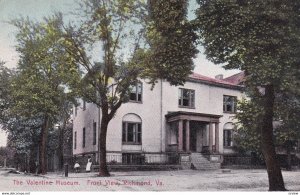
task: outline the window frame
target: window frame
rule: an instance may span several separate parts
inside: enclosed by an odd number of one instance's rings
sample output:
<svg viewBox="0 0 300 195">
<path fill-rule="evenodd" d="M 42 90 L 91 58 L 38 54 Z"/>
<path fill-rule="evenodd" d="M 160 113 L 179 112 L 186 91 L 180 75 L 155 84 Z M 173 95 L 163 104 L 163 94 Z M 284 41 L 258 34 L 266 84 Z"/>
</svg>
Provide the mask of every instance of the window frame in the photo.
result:
<svg viewBox="0 0 300 195">
<path fill-rule="evenodd" d="M 138 80 L 134 86 L 136 89 L 135 96 L 135 100 L 130 99 L 131 97 L 131 92 L 130 90 L 129 98 L 129 102 L 136 103 L 143 103 L 143 83 L 139 81 Z M 141 100 L 138 100 L 138 94 L 139 96 L 138 89 L 139 83 L 141 87 Z"/>
<path fill-rule="evenodd" d="M 83 128 L 82 131 L 83 129 L 82 138 L 82 147 L 85 148 L 86 144 L 86 129 L 84 126 Z"/>
<path fill-rule="evenodd" d="M 93 122 L 93 145 L 96 145 L 97 141 L 97 137 L 96 139 L 97 135 L 97 122 Z"/>
<path fill-rule="evenodd" d="M 236 113 L 237 107 L 237 96 L 225 95 L 223 95 L 223 113 Z M 226 109 L 229 102 L 227 100 L 225 103 L 225 97 L 229 98 L 233 98 L 234 102 L 233 103 L 233 110 L 229 111 Z"/>
<path fill-rule="evenodd" d="M 122 121 L 122 144 L 125 145 L 142 145 L 142 122 L 125 121 Z M 137 130 L 135 131 L 137 132 L 133 132 L 133 137 L 133 141 L 128 141 L 128 124 L 133 124 L 135 125 Z M 140 142 L 137 141 L 139 136 L 139 133 L 140 135 Z M 124 126 L 125 128 L 125 141 L 124 138 Z M 139 131 L 139 125 L 140 127 L 140 132 Z M 134 140 L 135 137 L 136 140 Z"/>
<path fill-rule="evenodd" d="M 77 147 L 77 131 L 75 131 L 74 134 L 74 149 L 78 148 Z"/>
<path fill-rule="evenodd" d="M 226 148 L 232 148 L 233 146 L 233 129 L 224 129 L 223 132 L 223 147 Z M 227 134 L 224 132 L 230 132 L 230 136 L 230 140 L 226 141 L 226 139 L 227 138 L 228 140 L 228 137 L 229 139 L 228 134 L 227 135 L 225 138 L 225 134 Z M 225 143 L 229 143 L 227 142 L 230 141 L 230 145 L 228 145 L 226 144 L 225 146 Z"/>
<path fill-rule="evenodd" d="M 180 108 L 184 108 L 195 109 L 195 91 L 194 89 L 180 88 L 179 87 L 178 105 Z M 188 106 L 184 106 L 183 103 L 184 98 L 183 96 L 184 90 L 188 90 L 187 91 L 193 92 L 193 93 L 189 93 L 189 104 Z M 194 95 L 192 96 L 191 94 L 192 94 Z"/>
</svg>

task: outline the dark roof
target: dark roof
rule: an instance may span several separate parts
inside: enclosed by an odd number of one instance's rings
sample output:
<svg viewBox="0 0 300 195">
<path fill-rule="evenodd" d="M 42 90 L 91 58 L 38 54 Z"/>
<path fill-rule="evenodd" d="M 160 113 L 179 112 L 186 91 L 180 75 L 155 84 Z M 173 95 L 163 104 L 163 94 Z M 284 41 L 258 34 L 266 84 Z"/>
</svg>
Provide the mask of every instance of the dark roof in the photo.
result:
<svg viewBox="0 0 300 195">
<path fill-rule="evenodd" d="M 241 85 L 244 80 L 245 75 L 244 72 L 239 72 L 241 73 L 238 73 L 229 77 L 223 79 L 223 81 L 229 82 L 234 84 L 237 85 Z"/>
<path fill-rule="evenodd" d="M 199 82 L 213 85 L 228 88 L 240 89 L 243 87 L 236 83 L 232 78 L 232 80 L 218 79 L 212 78 L 198 74 L 199 73 L 192 73 L 189 77 L 189 79 L 187 80 L 193 81 L 197 81 Z M 230 78 L 229 76 L 228 78 Z"/>
</svg>

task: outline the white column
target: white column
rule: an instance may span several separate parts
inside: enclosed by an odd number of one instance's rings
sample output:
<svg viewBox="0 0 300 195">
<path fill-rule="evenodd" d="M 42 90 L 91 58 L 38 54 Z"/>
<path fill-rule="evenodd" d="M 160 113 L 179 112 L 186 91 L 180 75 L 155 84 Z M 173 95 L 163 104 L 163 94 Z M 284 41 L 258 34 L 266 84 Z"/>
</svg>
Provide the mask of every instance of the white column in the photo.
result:
<svg viewBox="0 0 300 195">
<path fill-rule="evenodd" d="M 181 152 L 183 151 L 183 121 L 181 120 L 179 120 L 178 127 L 178 151 Z"/>
<path fill-rule="evenodd" d="M 186 152 L 189 152 L 190 150 L 190 127 L 188 119 L 186 122 Z"/>
<path fill-rule="evenodd" d="M 216 151 L 218 154 L 220 150 L 219 147 L 220 143 L 218 142 L 220 141 L 219 136 L 220 136 L 219 133 L 219 123 L 217 123 L 219 122 L 215 123 L 215 143 Z"/>
<path fill-rule="evenodd" d="M 209 125 L 209 150 L 212 154 L 213 139 L 213 123 L 210 122 Z"/>
</svg>

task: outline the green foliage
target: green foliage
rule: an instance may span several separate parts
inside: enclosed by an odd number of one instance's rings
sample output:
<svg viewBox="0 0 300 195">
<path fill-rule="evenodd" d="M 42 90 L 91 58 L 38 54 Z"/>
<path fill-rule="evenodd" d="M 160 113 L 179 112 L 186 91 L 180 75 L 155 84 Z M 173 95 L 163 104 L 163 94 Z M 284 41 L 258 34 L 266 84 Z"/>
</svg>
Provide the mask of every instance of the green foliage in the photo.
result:
<svg viewBox="0 0 300 195">
<path fill-rule="evenodd" d="M 248 100 L 244 99 L 239 102 L 238 107 L 239 112 L 235 116 L 238 122 L 237 123 L 238 127 L 237 129 L 237 133 L 234 138 L 238 148 L 242 151 L 254 152 L 260 155 L 261 153 L 261 137 L 260 133 L 261 131 L 262 117 L 264 113 L 262 106 L 262 97 L 257 96 L 252 93 L 247 94 L 252 98 Z M 291 94 L 280 94 L 276 94 L 274 110 L 274 120 L 273 122 L 275 146 L 281 146 L 286 147 L 286 143 L 289 141 L 297 141 L 300 137 L 300 130 L 299 132 L 300 124 L 299 118 L 300 112 L 300 106 L 299 97 L 296 97 Z"/>
<path fill-rule="evenodd" d="M 1 85 L 0 90 L 1 97 L 0 98 L 1 105 L 0 118 L 0 123 L 2 128 L 8 133 L 7 142 L 7 151 L 11 152 L 8 159 L 7 164 L 11 166 L 16 164 L 25 163 L 24 159 L 24 155 L 29 155 L 33 148 L 37 148 L 38 142 L 38 136 L 40 132 L 41 121 L 39 116 L 28 118 L 22 116 L 18 113 L 13 112 L 13 108 L 15 105 L 15 100 L 13 97 L 13 88 L 12 86 L 17 76 L 16 72 L 4 66 L 1 66 L 0 79 L 1 80 L 0 85 Z"/>
<path fill-rule="evenodd" d="M 222 64 L 228 69 L 237 68 L 245 71 L 246 78 L 245 79 L 246 91 L 252 100 L 251 103 L 241 105 L 242 113 L 237 115 L 238 118 L 243 125 L 245 129 L 257 129 L 256 124 L 251 127 L 250 123 L 258 124 L 262 124 L 259 119 L 263 116 L 263 109 L 258 117 L 254 108 L 263 108 L 264 104 L 263 95 L 264 91 L 263 87 L 270 84 L 274 86 L 276 96 L 275 99 L 275 117 L 282 120 L 282 128 L 289 124 L 288 126 L 298 126 L 293 122 L 286 118 L 288 112 L 292 111 L 292 120 L 297 115 L 298 111 L 293 110 L 294 106 L 291 104 L 298 104 L 299 100 L 299 90 L 300 34 L 300 22 L 299 11 L 300 5 L 299 1 L 294 0 L 288 1 L 271 0 L 261 1 L 217 0 L 215 1 L 199 0 L 200 7 L 197 11 L 197 18 L 194 22 L 199 26 L 201 41 L 206 50 L 205 52 L 208 58 L 215 63 Z M 285 101 L 283 97 L 292 97 L 295 99 Z M 256 89 L 260 87 L 261 93 Z"/>
<path fill-rule="evenodd" d="M 238 108 L 239 112 L 237 113 L 235 117 L 238 121 L 237 126 L 237 132 L 234 137 L 235 142 L 239 150 L 243 151 L 244 152 L 254 152 L 257 154 L 261 154 L 261 142 L 260 131 L 262 119 L 263 109 L 256 104 L 254 103 L 256 102 L 244 99 L 238 102 Z"/>
<path fill-rule="evenodd" d="M 100 165 L 99 174 L 105 177 L 109 175 L 106 164 L 106 144 L 107 126 L 121 105 L 128 101 L 128 96 L 132 86 L 136 83 L 143 70 L 142 60 L 144 60 L 146 54 L 140 47 L 143 31 L 142 21 L 145 10 L 145 1 L 103 0 L 94 0 L 90 1 L 83 1 L 81 5 L 81 11 L 77 15 L 83 14 L 82 20 L 75 25 L 70 25 L 65 28 L 66 31 L 63 36 L 63 44 L 65 49 L 74 60 L 78 70 L 82 71 L 82 78 L 69 83 L 71 88 L 76 94 L 87 102 L 91 102 L 101 108 L 101 125 L 99 125 L 99 133 L 98 148 L 100 153 L 99 158 Z M 97 51 L 97 57 L 92 55 Z"/>
<path fill-rule="evenodd" d="M 200 37 L 208 59 L 218 64 L 222 64 L 228 69 L 236 68 L 244 71 L 245 75 L 245 86 L 254 93 L 249 97 L 260 99 L 259 101 L 253 100 L 254 108 L 263 108 L 262 117 L 255 121 L 251 118 L 251 114 L 252 105 L 243 111 L 247 116 L 243 118 L 246 126 L 248 121 L 252 121 L 260 127 L 261 147 L 267 167 L 269 182 L 269 190 L 274 191 L 285 190 L 283 179 L 279 164 L 276 155 L 274 143 L 274 129 L 272 124 L 274 120 L 274 113 L 276 100 L 276 95 L 291 92 L 294 87 L 299 88 L 300 36 L 300 18 L 299 13 L 300 5 L 300 1 L 296 0 L 283 1 L 279 0 L 250 1 L 238 0 L 198 0 L 200 7 L 197 11 L 197 18 L 194 23 L 199 26 Z M 244 132 L 249 135 L 250 142 L 256 140 L 252 128 L 244 128 Z"/>
<path fill-rule="evenodd" d="M 47 19 L 43 22 L 35 23 L 27 19 L 21 19 L 11 22 L 18 28 L 17 41 L 18 43 L 17 50 L 20 54 L 20 58 L 18 66 L 18 74 L 12 85 L 13 89 L 13 97 L 15 101 L 15 105 L 14 108 L 15 112 L 27 116 L 33 116 L 42 113 L 47 113 L 50 115 L 56 115 L 60 112 L 61 98 L 65 96 L 64 92 L 65 88 L 64 84 L 71 80 L 78 78 L 77 71 L 72 70 L 73 59 L 69 57 L 67 52 L 61 47 L 60 43 L 61 39 L 62 21 L 61 15 L 56 15 Z"/>
<path fill-rule="evenodd" d="M 224 64 L 227 69 L 237 68 L 245 71 L 247 77 L 246 81 L 255 86 L 261 86 L 270 83 L 275 84 L 277 88 L 286 89 L 290 87 L 299 71 L 299 54 L 300 34 L 299 1 L 295 0 L 287 1 L 274 0 L 254 1 L 224 0 L 208 1 L 210 0 L 199 0 L 200 7 L 197 11 L 198 18 L 195 22 L 199 27 L 201 41 L 205 48 L 207 57 L 212 61 L 219 64 Z"/>
<path fill-rule="evenodd" d="M 30 151 L 32 148 L 36 148 L 38 147 L 39 137 L 41 129 L 42 122 L 43 122 L 41 117 L 37 116 L 33 118 L 22 118 L 20 117 L 11 119 L 11 120 L 7 128 L 8 130 L 8 141 L 7 143 L 8 147 L 13 148 L 17 154 L 28 154 L 29 156 Z"/>
<path fill-rule="evenodd" d="M 276 140 L 276 144 L 280 145 L 284 145 L 288 141 L 297 141 L 300 137 L 300 123 L 299 119 L 300 113 L 300 105 L 299 96 L 296 95 L 292 93 L 280 93 L 282 94 L 277 94 L 276 98 L 275 107 L 275 115 L 274 117 L 277 122 L 276 126 L 275 127 L 275 132 L 274 132 Z"/>
<path fill-rule="evenodd" d="M 14 150 L 10 149 L 12 148 L 4 147 L 0 147 L 0 166 L 4 166 L 4 161 L 6 161 L 6 166 L 9 166 L 13 164 Z"/>
<path fill-rule="evenodd" d="M 83 1 L 80 5 L 82 9 L 78 14 L 79 15 L 83 12 L 83 18 L 78 25 L 70 25 L 66 27 L 66 31 L 63 37 L 63 44 L 65 49 L 74 60 L 78 70 L 82 70 L 82 79 L 74 80 L 76 82 L 70 82 L 71 89 L 80 97 L 89 102 L 93 102 L 98 106 L 105 109 L 111 108 L 111 112 L 106 114 L 112 117 L 121 104 L 128 100 L 128 94 L 130 90 L 130 86 L 136 82 L 141 72 L 141 62 L 136 59 L 142 59 L 143 51 L 139 49 L 141 34 L 141 15 L 144 10 L 143 1 L 122 1 L 124 0 L 112 1 L 96 0 L 94 1 Z M 92 54 L 98 49 L 97 59 L 101 62 L 93 62 L 94 58 Z M 102 48 L 97 47 L 98 43 Z"/>
<path fill-rule="evenodd" d="M 42 158 L 41 169 L 42 173 L 45 173 L 46 167 L 45 161 L 47 138 L 49 137 L 52 144 L 56 139 L 52 130 L 52 126 L 64 117 L 65 121 L 70 115 L 70 106 L 74 99 L 72 94 L 68 92 L 66 84 L 80 78 L 76 68 L 74 68 L 74 61 L 68 54 L 62 46 L 61 42 L 63 41 L 62 36 L 63 29 L 62 22 L 62 17 L 59 13 L 54 16 L 47 18 L 40 22 L 34 22 L 28 19 L 20 18 L 10 22 L 18 29 L 16 36 L 17 42 L 16 48 L 20 55 L 17 71 L 10 81 L 8 87 L 10 102 L 8 110 L 9 116 L 6 126 L 9 133 L 9 141 L 10 147 L 16 150 L 17 157 L 24 158 L 30 157 L 30 161 L 35 161 L 38 147 L 40 154 L 40 161 Z M 56 149 L 58 143 L 48 148 L 50 152 Z M 50 136 L 48 136 L 48 130 L 50 130 Z"/>
<path fill-rule="evenodd" d="M 10 119 L 10 108 L 13 103 L 13 101 L 11 95 L 11 82 L 15 75 L 15 71 L 11 70 L 4 66 L 5 63 L 0 62 L 0 123 L 5 130 L 6 126 Z"/>
<path fill-rule="evenodd" d="M 187 10 L 188 2 L 187 0 L 177 1 L 151 0 L 148 2 L 149 8 L 149 15 L 146 36 L 147 42 L 150 46 L 145 59 L 145 69 L 144 76 L 150 78 L 150 83 L 154 84 L 157 79 L 165 79 L 170 82 L 171 85 L 182 85 L 194 68 L 193 59 L 198 52 L 196 48 L 196 43 L 197 37 L 194 26 L 187 19 Z"/>
</svg>

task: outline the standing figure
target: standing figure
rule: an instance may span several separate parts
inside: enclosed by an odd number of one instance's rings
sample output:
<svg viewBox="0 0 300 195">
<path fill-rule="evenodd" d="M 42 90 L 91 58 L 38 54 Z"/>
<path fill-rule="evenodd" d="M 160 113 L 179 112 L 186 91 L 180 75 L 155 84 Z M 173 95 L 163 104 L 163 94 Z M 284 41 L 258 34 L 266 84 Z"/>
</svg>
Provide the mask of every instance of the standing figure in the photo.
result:
<svg viewBox="0 0 300 195">
<path fill-rule="evenodd" d="M 90 172 L 91 170 L 92 161 L 91 163 L 91 157 L 89 157 L 88 160 L 86 167 L 86 172 Z"/>
<path fill-rule="evenodd" d="M 75 165 L 74 166 L 74 170 L 75 168 L 76 173 L 78 173 L 80 168 L 80 164 L 76 161 Z"/>
</svg>

